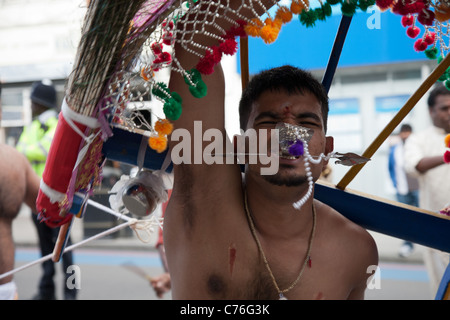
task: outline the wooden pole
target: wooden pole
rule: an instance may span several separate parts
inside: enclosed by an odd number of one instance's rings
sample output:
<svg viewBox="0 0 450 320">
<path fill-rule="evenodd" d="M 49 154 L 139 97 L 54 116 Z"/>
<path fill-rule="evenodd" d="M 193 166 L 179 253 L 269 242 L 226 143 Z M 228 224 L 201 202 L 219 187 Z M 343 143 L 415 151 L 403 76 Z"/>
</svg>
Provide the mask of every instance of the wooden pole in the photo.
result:
<svg viewBox="0 0 450 320">
<path fill-rule="evenodd" d="M 248 54 L 249 56 L 248 45 L 248 37 L 241 37 L 240 40 L 240 55 L 241 73 L 241 77 L 242 89 L 244 90 L 248 84 L 249 80 L 249 59 Z"/>
</svg>

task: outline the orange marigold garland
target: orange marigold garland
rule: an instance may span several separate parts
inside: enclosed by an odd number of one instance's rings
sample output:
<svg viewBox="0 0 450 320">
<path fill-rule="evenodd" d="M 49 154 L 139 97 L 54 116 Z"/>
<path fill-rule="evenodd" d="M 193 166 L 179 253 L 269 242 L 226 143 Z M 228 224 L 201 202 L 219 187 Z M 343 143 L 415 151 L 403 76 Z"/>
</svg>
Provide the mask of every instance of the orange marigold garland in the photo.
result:
<svg viewBox="0 0 450 320">
<path fill-rule="evenodd" d="M 272 20 L 271 18 L 266 18 L 265 23 L 265 25 L 261 28 L 260 32 L 260 36 L 266 44 L 269 44 L 274 42 L 277 38 L 280 31 L 281 27 L 282 24 L 280 20 L 276 19 Z"/>
<path fill-rule="evenodd" d="M 283 22 L 284 23 L 287 23 L 291 21 L 293 16 L 293 13 L 287 7 L 283 6 L 282 6 L 277 10 L 275 18 Z"/>
<path fill-rule="evenodd" d="M 260 35 L 260 31 L 261 29 L 264 25 L 260 19 L 258 18 L 253 18 L 250 23 L 247 24 L 244 28 L 245 31 L 248 36 L 257 37 L 261 36 Z"/>
<path fill-rule="evenodd" d="M 292 13 L 297 15 L 301 14 L 303 10 L 305 10 L 309 8 L 309 1 L 307 0 L 293 0 L 291 4 L 290 9 Z"/>
<path fill-rule="evenodd" d="M 165 119 L 161 119 L 157 121 L 154 126 L 154 130 L 159 134 L 157 135 L 168 135 L 172 133 L 173 129 L 173 124 L 168 121 L 170 120 Z"/>
<path fill-rule="evenodd" d="M 150 148 L 151 148 L 157 152 L 160 153 L 166 150 L 168 141 L 167 136 L 156 135 L 152 135 L 149 139 L 148 141 Z"/>
<path fill-rule="evenodd" d="M 171 134 L 173 130 L 173 124 L 167 119 L 160 119 L 155 123 L 154 128 L 155 132 L 156 130 L 156 134 L 154 134 L 149 138 L 148 143 L 151 149 L 155 150 L 156 152 L 160 153 L 166 150 L 168 144 L 168 140 L 167 136 Z"/>
<path fill-rule="evenodd" d="M 148 66 L 144 66 L 143 68 L 142 66 L 141 72 L 140 74 L 142 78 L 146 81 L 148 81 L 152 79 L 155 75 L 153 70 L 152 67 Z"/>
</svg>

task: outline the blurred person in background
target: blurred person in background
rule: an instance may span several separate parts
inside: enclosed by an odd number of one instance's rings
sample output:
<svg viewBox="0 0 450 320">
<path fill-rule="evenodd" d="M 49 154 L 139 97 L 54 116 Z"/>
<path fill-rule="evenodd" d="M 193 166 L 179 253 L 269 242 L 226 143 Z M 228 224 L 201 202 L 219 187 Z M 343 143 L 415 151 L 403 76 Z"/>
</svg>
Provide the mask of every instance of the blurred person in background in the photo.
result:
<svg viewBox="0 0 450 320">
<path fill-rule="evenodd" d="M 443 85 L 439 83 L 432 90 L 429 95 L 427 103 L 430 117 L 432 125 L 426 129 L 420 132 L 411 134 L 404 146 L 405 150 L 404 154 L 405 168 L 406 172 L 418 178 L 419 184 L 419 206 L 424 209 L 438 213 L 448 202 L 450 191 L 450 165 L 445 162 L 443 156 L 445 152 L 446 148 L 444 141 L 446 135 L 450 133 L 450 91 Z M 449 263 L 449 254 L 433 249 L 426 249 L 424 252 L 424 258 L 430 278 L 431 291 L 435 295 L 445 269 Z"/>
<path fill-rule="evenodd" d="M 419 187 L 417 179 L 406 173 L 404 167 L 404 144 L 412 132 L 412 127 L 408 124 L 403 124 L 400 129 L 398 136 L 400 140 L 390 147 L 388 164 L 391 181 L 396 190 L 396 195 L 397 201 L 403 203 L 417 207 L 419 206 Z M 405 258 L 411 255 L 414 249 L 413 243 L 409 241 L 404 241 L 399 251 L 399 256 Z"/>
<path fill-rule="evenodd" d="M 55 88 L 51 80 L 46 79 L 32 83 L 31 96 L 32 120 L 31 124 L 25 127 L 18 141 L 16 148 L 27 157 L 37 175 L 41 178 L 45 168 L 45 164 L 53 137 L 57 126 L 58 116 L 56 105 L 57 100 Z M 55 274 L 54 261 L 48 260 L 42 263 L 43 273 L 38 288 L 38 292 L 34 298 L 37 300 L 52 300 L 56 299 L 55 286 L 53 278 Z M 40 245 L 41 255 L 45 256 L 53 252 L 54 245 L 58 236 L 59 228 L 51 228 L 40 221 L 35 211 L 32 214 L 32 220 L 36 226 Z M 66 271 L 69 266 L 73 264 L 73 257 L 72 252 L 68 252 L 62 255 L 63 265 L 62 263 L 63 271 L 66 279 L 71 276 Z M 64 299 L 71 300 L 76 299 L 77 289 L 69 289 L 64 280 Z"/>
</svg>

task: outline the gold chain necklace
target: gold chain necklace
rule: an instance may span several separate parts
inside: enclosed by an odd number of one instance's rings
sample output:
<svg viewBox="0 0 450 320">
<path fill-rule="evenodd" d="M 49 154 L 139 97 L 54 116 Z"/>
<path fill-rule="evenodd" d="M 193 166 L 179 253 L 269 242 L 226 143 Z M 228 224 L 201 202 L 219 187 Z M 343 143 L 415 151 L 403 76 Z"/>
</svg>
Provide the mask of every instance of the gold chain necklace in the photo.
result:
<svg viewBox="0 0 450 320">
<path fill-rule="evenodd" d="M 254 237 L 257 244 L 259 250 L 262 256 L 265 266 L 279 295 L 279 300 L 287 300 L 287 298 L 283 295 L 292 289 L 293 289 L 300 279 L 305 269 L 306 265 L 311 263 L 310 255 L 316 226 L 316 212 L 314 204 L 312 208 L 313 214 L 313 224 L 309 240 L 309 243 L 305 259 L 299 274 L 297 278 L 294 281 L 288 288 L 281 290 L 278 285 L 270 267 L 266 257 L 263 250 L 262 246 L 257 236 L 253 220 L 251 216 L 250 211 L 248 207 L 247 193 L 245 189 L 245 209 L 253 237 Z"/>
</svg>

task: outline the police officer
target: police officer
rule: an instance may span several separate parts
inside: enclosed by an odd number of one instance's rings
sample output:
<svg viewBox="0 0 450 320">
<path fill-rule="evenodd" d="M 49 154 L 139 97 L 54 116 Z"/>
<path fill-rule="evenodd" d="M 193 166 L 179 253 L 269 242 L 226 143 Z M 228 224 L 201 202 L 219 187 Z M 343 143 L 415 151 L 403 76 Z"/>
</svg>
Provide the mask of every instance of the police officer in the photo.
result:
<svg viewBox="0 0 450 320">
<path fill-rule="evenodd" d="M 31 93 L 32 123 L 24 128 L 17 145 L 17 149 L 27 157 L 36 173 L 42 178 L 46 160 L 57 125 L 56 96 L 56 90 L 51 80 L 45 80 L 34 82 L 31 89 Z M 50 228 L 46 224 L 39 221 L 36 213 L 32 213 L 32 218 L 37 228 L 42 257 L 52 253 L 58 234 L 60 228 Z M 42 264 L 43 270 L 43 274 L 39 284 L 38 294 L 33 298 L 39 300 L 49 300 L 56 299 L 53 277 L 55 273 L 55 269 L 53 261 L 49 260 Z M 66 271 L 69 266 L 73 264 L 72 252 L 68 252 L 63 255 L 63 272 L 67 280 L 70 275 Z M 64 280 L 64 299 L 76 299 L 77 289 L 69 289 Z"/>
</svg>

